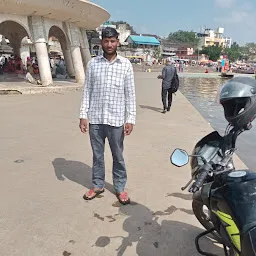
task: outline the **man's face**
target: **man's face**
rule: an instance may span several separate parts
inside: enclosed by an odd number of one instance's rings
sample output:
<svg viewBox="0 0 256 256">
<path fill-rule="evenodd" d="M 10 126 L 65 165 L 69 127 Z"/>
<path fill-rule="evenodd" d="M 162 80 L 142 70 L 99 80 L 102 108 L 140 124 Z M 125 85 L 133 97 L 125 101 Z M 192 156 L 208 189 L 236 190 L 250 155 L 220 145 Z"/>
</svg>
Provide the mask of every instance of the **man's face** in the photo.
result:
<svg viewBox="0 0 256 256">
<path fill-rule="evenodd" d="M 103 38 L 101 43 L 102 45 L 102 47 L 103 51 L 107 54 L 111 54 L 109 55 L 116 53 L 118 45 L 119 45 L 119 40 L 117 38 L 113 37 L 109 38 Z"/>
</svg>

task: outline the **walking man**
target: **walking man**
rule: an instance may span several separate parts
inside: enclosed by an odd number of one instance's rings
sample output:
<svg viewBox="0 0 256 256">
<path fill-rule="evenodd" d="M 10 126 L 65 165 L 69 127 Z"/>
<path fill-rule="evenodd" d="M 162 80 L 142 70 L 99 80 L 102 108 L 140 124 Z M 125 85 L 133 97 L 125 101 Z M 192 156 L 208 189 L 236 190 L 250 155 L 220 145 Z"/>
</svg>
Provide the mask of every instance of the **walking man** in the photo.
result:
<svg viewBox="0 0 256 256">
<path fill-rule="evenodd" d="M 172 96 L 171 87 L 173 78 L 176 72 L 177 72 L 175 67 L 173 66 L 171 61 L 169 60 L 167 60 L 167 64 L 166 65 L 163 69 L 162 71 L 162 75 L 159 75 L 158 78 L 161 79 L 162 79 L 162 94 L 161 92 L 162 97 L 163 109 L 162 113 L 165 114 L 167 110 L 169 112 L 172 104 Z M 168 96 L 168 103 L 166 102 L 167 98 L 167 94 Z"/>
<path fill-rule="evenodd" d="M 80 112 L 80 128 L 82 133 L 87 133 L 88 128 L 93 154 L 92 181 L 93 185 L 91 190 L 86 193 L 83 198 L 86 200 L 92 200 L 100 194 L 104 192 L 105 172 L 104 156 L 105 140 L 107 138 L 109 142 L 113 160 L 113 166 L 112 170 L 113 178 L 113 183 L 117 198 L 121 204 L 126 204 L 130 203 L 130 199 L 125 191 L 125 187 L 127 179 L 126 169 L 123 154 L 123 147 L 124 136 L 130 135 L 135 124 L 136 112 L 135 88 L 133 68 L 129 60 L 118 55 L 116 51 L 119 44 L 118 33 L 114 28 L 107 27 L 102 32 L 102 47 L 104 55 L 93 58 L 88 64 L 82 102 Z"/>
</svg>

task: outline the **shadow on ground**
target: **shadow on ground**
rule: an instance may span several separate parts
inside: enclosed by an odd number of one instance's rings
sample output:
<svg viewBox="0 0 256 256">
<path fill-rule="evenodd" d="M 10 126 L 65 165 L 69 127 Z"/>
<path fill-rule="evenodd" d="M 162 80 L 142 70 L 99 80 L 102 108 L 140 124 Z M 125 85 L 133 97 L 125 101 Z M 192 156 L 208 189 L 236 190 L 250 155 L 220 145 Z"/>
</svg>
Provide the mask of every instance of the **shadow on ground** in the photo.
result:
<svg viewBox="0 0 256 256">
<path fill-rule="evenodd" d="M 87 188 L 87 189 L 91 189 L 92 185 L 92 171 L 91 167 L 84 163 L 77 161 L 67 160 L 64 158 L 56 158 L 52 163 L 54 167 L 56 178 L 61 181 L 65 181 L 65 179 L 67 179 L 83 186 Z M 112 193 L 115 194 L 115 192 L 112 184 L 105 182 L 105 189 L 106 189 Z"/>
<path fill-rule="evenodd" d="M 144 105 L 140 105 L 140 108 L 145 109 L 151 110 L 157 112 L 162 112 L 163 110 L 163 109 L 155 107 Z"/>
<path fill-rule="evenodd" d="M 174 197 L 189 201 L 193 200 L 192 199 L 192 194 L 175 193 L 169 193 L 165 196 L 168 197 Z"/>
<path fill-rule="evenodd" d="M 95 212 L 94 215 L 96 221 L 114 223 L 121 216 L 127 216 L 123 224 L 123 230 L 129 234 L 125 237 L 121 236 L 110 237 L 106 236 L 100 236 L 93 246 L 100 248 L 106 248 L 112 241 L 117 239 L 120 240 L 120 245 L 112 255 L 123 256 L 128 248 L 136 245 L 136 253 L 140 256 L 153 256 L 157 255 L 166 256 L 172 255 L 179 256 L 195 256 L 199 255 L 196 251 L 194 240 L 197 235 L 204 231 L 204 230 L 182 222 L 170 220 L 164 220 L 160 223 L 159 218 L 165 216 L 167 217 L 178 211 L 191 215 L 193 215 L 192 210 L 188 209 L 179 208 L 172 206 L 164 210 L 154 212 L 145 206 L 134 202 L 126 206 L 121 206 L 118 201 L 111 206 L 120 208 L 118 214 L 111 216 L 102 216 Z M 67 179 L 83 186 L 87 188 L 91 188 L 91 175 L 92 171 L 90 166 L 78 161 L 73 161 L 62 158 L 56 158 L 52 163 L 54 167 L 56 176 L 58 180 L 63 181 Z M 204 238 L 201 243 L 203 249 L 209 252 L 213 252 L 217 255 L 222 255 L 222 249 L 216 245 L 213 241 L 208 238 Z M 113 185 L 106 183 L 106 189 L 113 193 L 114 193 Z M 170 194 L 166 196 L 184 197 L 184 195 L 178 194 Z M 189 200 L 189 196 L 185 196 L 184 200 Z"/>
<path fill-rule="evenodd" d="M 159 216 L 172 215 L 176 210 L 184 211 L 184 209 L 179 209 L 174 206 L 169 207 L 167 210 L 163 211 L 152 212 L 150 209 L 143 205 L 139 204 L 132 204 L 134 205 L 121 206 L 118 215 L 127 216 L 127 218 L 123 224 L 123 230 L 127 232 L 128 236 L 125 237 L 119 236 L 112 237 L 102 236 L 98 238 L 94 246 L 101 248 L 105 248 L 113 241 L 117 239 L 122 241 L 118 249 L 116 247 L 116 253 L 112 253 L 115 255 L 120 256 L 124 255 L 128 247 L 136 246 L 136 253 L 140 256 L 156 256 L 154 255 L 168 256 L 172 255 L 179 256 L 195 256 L 199 255 L 196 251 L 194 240 L 196 236 L 204 231 L 201 229 L 188 224 L 176 221 L 163 220 L 160 224 Z M 216 255 L 222 255 L 223 253 L 222 249 L 214 243 L 214 241 L 208 238 L 204 238 L 200 244 L 203 250 L 216 253 Z M 106 218 L 107 221 L 112 222 L 108 218 Z M 104 218 L 100 220 L 104 222 Z"/>
</svg>

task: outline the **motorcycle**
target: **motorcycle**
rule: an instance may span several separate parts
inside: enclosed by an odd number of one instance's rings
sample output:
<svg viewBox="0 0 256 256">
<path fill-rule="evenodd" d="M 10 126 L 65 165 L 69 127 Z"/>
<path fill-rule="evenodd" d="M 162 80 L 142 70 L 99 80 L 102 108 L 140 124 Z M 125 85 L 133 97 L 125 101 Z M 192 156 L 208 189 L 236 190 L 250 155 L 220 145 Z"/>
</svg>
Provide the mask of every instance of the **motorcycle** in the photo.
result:
<svg viewBox="0 0 256 256">
<path fill-rule="evenodd" d="M 181 190 L 188 189 L 193 195 L 192 205 L 193 213 L 206 230 L 195 238 L 195 243 L 197 250 L 201 255 L 212 256 L 217 256 L 211 253 L 202 251 L 199 244 L 199 240 L 206 235 L 212 234 L 217 241 L 223 245 L 225 256 L 256 256 L 256 173 L 249 170 L 235 170 L 234 164 L 232 159 L 236 149 L 235 145 L 237 138 L 244 130 L 236 130 L 229 124 L 223 137 L 216 131 L 209 134 L 199 141 L 194 150 L 192 156 L 182 149 L 175 149 L 170 158 L 172 164 L 178 167 L 182 167 L 189 163 L 189 158 L 191 158 L 192 176 L 191 180 Z"/>
</svg>

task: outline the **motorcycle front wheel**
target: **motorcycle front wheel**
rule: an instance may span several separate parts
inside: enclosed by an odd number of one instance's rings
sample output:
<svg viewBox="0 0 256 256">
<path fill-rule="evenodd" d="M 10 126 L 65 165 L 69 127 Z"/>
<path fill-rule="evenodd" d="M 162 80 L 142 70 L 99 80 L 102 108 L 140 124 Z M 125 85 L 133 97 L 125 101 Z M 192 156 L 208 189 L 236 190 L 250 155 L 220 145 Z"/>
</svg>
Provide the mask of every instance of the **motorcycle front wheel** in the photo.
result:
<svg viewBox="0 0 256 256">
<path fill-rule="evenodd" d="M 196 200 L 193 200 L 192 202 L 192 206 L 193 212 L 197 219 L 206 230 L 210 230 L 210 229 L 214 228 L 214 226 L 207 211 L 209 211 L 207 207 L 202 203 Z M 215 231 L 211 233 L 214 237 L 219 243 L 222 243 L 222 239 L 218 232 L 216 231 Z"/>
</svg>

